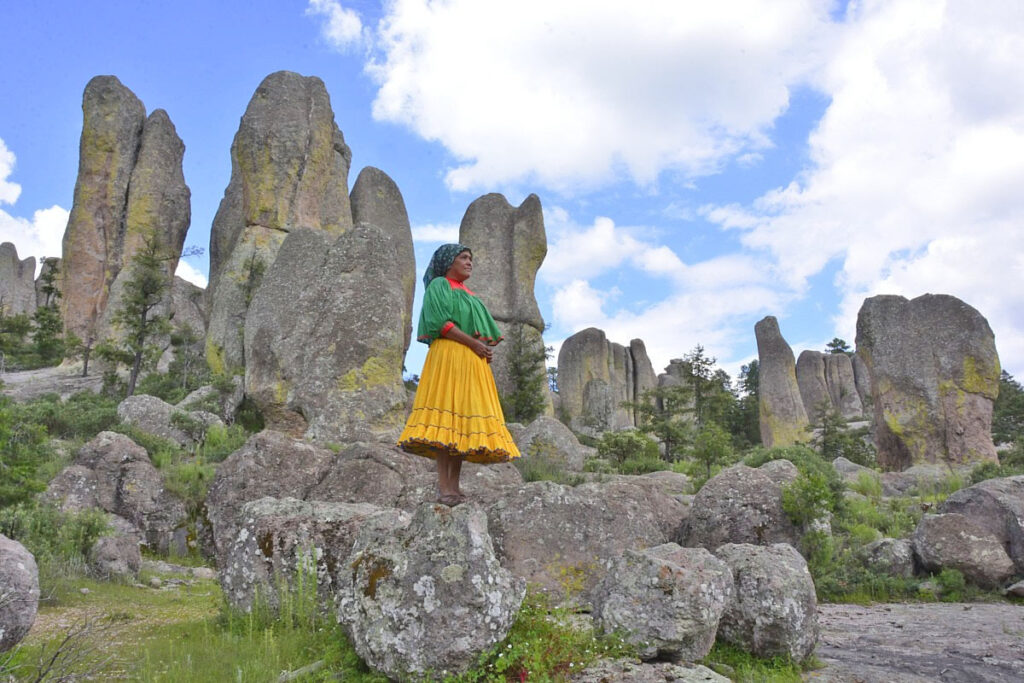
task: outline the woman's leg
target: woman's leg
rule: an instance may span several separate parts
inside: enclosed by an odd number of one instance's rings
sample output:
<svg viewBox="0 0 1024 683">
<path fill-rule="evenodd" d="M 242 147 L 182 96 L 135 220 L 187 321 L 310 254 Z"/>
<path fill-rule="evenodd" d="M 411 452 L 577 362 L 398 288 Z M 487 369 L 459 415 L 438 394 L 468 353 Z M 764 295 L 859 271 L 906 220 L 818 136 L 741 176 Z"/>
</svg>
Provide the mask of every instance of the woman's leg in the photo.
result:
<svg viewBox="0 0 1024 683">
<path fill-rule="evenodd" d="M 452 483 L 451 478 L 451 462 L 453 459 L 446 453 L 439 453 L 436 458 L 439 486 L 439 495 L 443 497 L 455 494 L 457 489 Z"/>
<path fill-rule="evenodd" d="M 453 493 L 459 496 L 463 496 L 459 484 L 463 459 L 457 456 L 449 457 L 449 480 Z"/>
</svg>

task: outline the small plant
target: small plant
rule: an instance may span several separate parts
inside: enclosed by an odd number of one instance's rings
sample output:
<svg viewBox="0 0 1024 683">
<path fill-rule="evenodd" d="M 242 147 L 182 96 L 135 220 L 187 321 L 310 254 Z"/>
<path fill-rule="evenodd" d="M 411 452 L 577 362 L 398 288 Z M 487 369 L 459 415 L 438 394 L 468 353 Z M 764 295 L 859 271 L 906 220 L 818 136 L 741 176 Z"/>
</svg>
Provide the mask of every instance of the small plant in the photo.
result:
<svg viewBox="0 0 1024 683">
<path fill-rule="evenodd" d="M 858 475 L 857 480 L 849 487 L 854 491 L 866 497 L 877 500 L 882 497 L 882 487 L 880 478 L 874 474 L 862 471 Z"/>
<path fill-rule="evenodd" d="M 716 641 L 712 649 L 702 661 L 705 666 L 724 674 L 735 681 L 765 681 L 798 683 L 802 680 L 803 666 L 788 657 L 780 656 L 767 659 L 759 658 L 732 645 Z M 814 662 L 807 662 L 809 667 Z"/>
<path fill-rule="evenodd" d="M 537 437 L 531 443 L 523 457 L 515 459 L 513 463 L 523 477 L 524 481 L 551 481 L 572 486 L 582 483 L 583 479 L 579 474 L 567 471 L 565 457 L 552 442 L 542 437 Z"/>
<path fill-rule="evenodd" d="M 659 455 L 657 443 L 644 434 L 635 430 L 605 431 L 597 443 L 598 456 L 620 464 L 627 460 L 658 459 Z"/>
</svg>

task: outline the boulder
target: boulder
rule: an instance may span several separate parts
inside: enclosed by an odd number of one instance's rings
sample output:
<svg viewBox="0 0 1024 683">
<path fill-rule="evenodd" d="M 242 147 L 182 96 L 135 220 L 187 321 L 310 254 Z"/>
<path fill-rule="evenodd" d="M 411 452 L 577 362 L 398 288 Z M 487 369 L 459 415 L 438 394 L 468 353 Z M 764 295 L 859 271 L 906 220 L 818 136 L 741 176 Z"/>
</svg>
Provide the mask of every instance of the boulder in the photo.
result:
<svg viewBox="0 0 1024 683">
<path fill-rule="evenodd" d="M 560 408 L 574 430 L 592 435 L 605 431 L 637 427 L 637 417 L 633 410 L 622 406 L 624 402 L 641 401 L 643 392 L 654 388 L 654 373 L 642 342 L 636 339 L 627 347 L 608 341 L 604 332 L 596 328 L 587 328 L 567 338 L 560 348 L 558 360 L 558 375 Z"/>
<path fill-rule="evenodd" d="M 186 554 L 190 549 L 188 545 L 189 525 L 189 514 L 184 502 L 165 489 L 161 473 L 147 459 L 125 463 L 122 467 L 117 484 L 117 506 L 111 512 L 125 518 L 141 531 L 146 545 L 156 552 Z"/>
<path fill-rule="evenodd" d="M 796 378 L 796 366 L 792 350 L 781 335 L 777 319 L 771 315 L 756 323 L 755 328 L 759 359 L 759 408 L 760 430 L 763 445 L 768 448 L 805 442 L 809 439 L 807 415 Z"/>
<path fill-rule="evenodd" d="M 718 633 L 719 638 L 759 657 L 785 656 L 802 662 L 811 655 L 816 645 L 819 631 L 815 587 L 805 561 L 792 546 L 785 544 L 758 546 L 747 544 L 726 544 L 715 550 L 715 555 L 729 566 L 734 578 L 734 595 L 720 621 Z"/>
<path fill-rule="evenodd" d="M 869 544 L 860 550 L 859 554 L 862 561 L 866 567 L 878 573 L 901 578 L 911 578 L 914 574 L 914 555 L 912 543 L 905 539 L 882 538 Z"/>
<path fill-rule="evenodd" d="M 36 308 L 36 291 L 35 278 L 36 260 L 33 256 L 23 260 L 19 259 L 16 246 L 9 242 L 3 242 L 0 246 L 0 313 L 6 316 L 22 314 L 32 314 Z"/>
<path fill-rule="evenodd" d="M 223 392 L 215 386 L 207 385 L 197 389 L 181 400 L 177 406 L 180 410 L 191 411 L 201 410 L 205 412 L 212 412 L 227 424 L 233 423 L 244 398 L 244 379 L 235 375 L 231 380 L 231 387 Z"/>
<path fill-rule="evenodd" d="M 596 449 L 582 445 L 570 429 L 553 417 L 540 416 L 528 425 L 516 439 L 516 443 L 524 458 L 541 457 L 557 462 L 565 471 L 582 472 L 586 459 L 596 455 Z"/>
<path fill-rule="evenodd" d="M 756 469 L 741 464 L 727 468 L 707 481 L 694 497 L 690 515 L 686 545 L 703 547 L 712 550 L 726 543 L 746 543 L 760 545 L 780 543 L 798 544 L 802 531 L 793 524 L 782 508 L 782 489 L 799 476 L 796 466 L 786 460 L 773 460 Z"/>
<path fill-rule="evenodd" d="M 224 426 L 219 417 L 204 411 L 184 411 L 154 396 L 138 394 L 126 398 L 117 406 L 118 415 L 123 422 L 136 428 L 145 433 L 174 442 L 183 447 L 189 447 L 201 442 L 207 428 L 215 425 Z M 181 419 L 175 417 L 177 413 Z"/>
<path fill-rule="evenodd" d="M 307 499 L 354 503 L 368 503 L 381 507 L 392 507 L 412 511 L 422 503 L 435 501 L 438 495 L 436 465 L 432 459 L 406 453 L 395 447 L 374 443 L 357 443 L 340 452 L 327 469 L 318 483 L 309 492 Z M 487 465 L 464 463 L 460 486 L 470 500 L 486 506 L 502 498 L 522 485 L 524 481 L 515 466 L 510 463 Z"/>
<path fill-rule="evenodd" d="M 525 593 L 525 583 L 503 568 L 496 557 L 488 530 L 486 513 L 473 503 L 452 508 L 426 503 L 417 508 L 408 527 L 400 530 L 364 527 L 359 533 L 341 576 L 338 597 L 338 618 L 358 653 L 367 664 L 394 679 L 421 680 L 436 672 L 462 673 L 475 664 L 480 654 L 504 638 L 511 628 Z"/>
<path fill-rule="evenodd" d="M 856 385 L 851 357 L 844 353 L 831 353 L 824 356 L 826 382 L 832 405 L 843 418 L 849 419 L 863 417 L 864 409 Z"/>
<path fill-rule="evenodd" d="M 218 566 L 225 566 L 242 522 L 240 513 L 244 503 L 265 497 L 306 499 L 308 492 L 323 478 L 335 456 L 330 451 L 274 431 L 264 430 L 250 437 L 242 447 L 222 462 L 210 486 L 206 501 L 207 516 L 212 526 Z"/>
<path fill-rule="evenodd" d="M 694 661 L 706 656 L 714 643 L 719 621 L 733 595 L 733 577 L 727 565 L 703 548 L 682 548 L 673 542 L 641 550 L 626 550 L 594 591 L 594 619 L 606 633 L 621 631 L 643 660 L 660 659 Z"/>
<path fill-rule="evenodd" d="M 876 479 L 880 479 L 880 474 L 872 469 L 855 463 L 842 456 L 838 456 L 832 462 L 834 468 L 841 479 L 849 486 L 857 483 L 863 473 Z"/>
<path fill-rule="evenodd" d="M 891 497 L 916 494 L 920 495 L 935 492 L 939 492 L 946 488 L 949 480 L 955 477 L 968 478 L 971 467 L 958 466 L 954 467 L 944 464 L 931 464 L 925 463 L 912 466 L 901 472 L 883 472 L 880 477 L 883 491 L 883 495 Z"/>
<path fill-rule="evenodd" d="M 811 421 L 816 422 L 821 409 L 830 410 L 834 407 L 826 380 L 825 363 L 825 356 L 822 352 L 811 350 L 803 350 L 797 359 L 795 368 L 797 383 L 801 398 L 806 414 Z"/>
<path fill-rule="evenodd" d="M 308 590 L 315 584 L 321 606 L 333 604 L 335 592 L 339 584 L 339 575 L 348 569 L 346 562 L 358 531 L 366 524 L 375 524 L 376 528 L 397 530 L 409 525 L 410 517 L 407 513 L 366 504 L 331 503 L 318 501 L 304 501 L 288 497 L 278 499 L 266 497 L 244 504 L 240 514 L 240 531 L 235 537 L 224 564 L 219 564 L 221 585 L 226 599 L 234 608 L 248 612 L 258 598 L 273 609 L 281 606 L 281 590 L 299 591 Z"/>
<path fill-rule="evenodd" d="M 1000 542 L 1014 563 L 1018 572 L 1024 573 L 1024 475 L 986 480 L 972 486 L 954 492 L 939 507 L 940 513 L 959 513 L 969 518 L 974 522 L 994 535 Z"/>
<path fill-rule="evenodd" d="M 243 116 L 231 148 L 232 174 L 210 232 L 210 315 L 207 339 L 207 360 L 216 372 L 226 372 L 244 366 L 243 332 L 250 303 L 266 271 L 272 266 L 285 235 L 299 227 L 314 229 L 336 238 L 353 226 L 347 181 L 352 154 L 335 122 L 328 94 L 321 79 L 283 71 L 268 75 L 257 88 Z"/>
<path fill-rule="evenodd" d="M 589 602 L 592 589 L 604 576 L 612 562 L 628 549 L 647 547 L 678 540 L 686 512 L 684 504 L 652 487 L 618 482 L 585 484 L 569 487 L 546 481 L 530 482 L 506 495 L 487 509 L 497 554 L 513 574 L 561 598 Z"/>
<path fill-rule="evenodd" d="M 935 515 L 928 514 L 922 518 L 912 537 L 913 547 L 920 564 L 926 571 L 937 572 L 947 568 L 959 570 L 968 581 L 987 588 L 994 588 L 999 586 L 1014 573 L 1014 564 L 998 538 L 973 519 L 958 513 L 948 513 Z"/>
<path fill-rule="evenodd" d="M 577 674 L 568 679 L 576 683 L 728 683 L 729 679 L 702 665 L 665 662 L 647 663 L 632 659 L 603 659 L 593 663 Z"/>
<path fill-rule="evenodd" d="M 997 459 L 991 436 L 992 403 L 998 392 L 1000 367 L 992 331 L 984 317 L 975 309 L 952 296 L 927 294 L 909 301 L 901 296 L 883 295 L 867 298 L 859 311 L 857 325 L 857 348 L 872 380 L 874 437 L 880 466 L 888 470 L 902 470 L 916 463 L 966 463 Z"/>
<path fill-rule="evenodd" d="M 19 643 L 31 629 L 36 616 L 40 595 L 38 569 L 34 556 L 19 542 L 0 535 L 0 652 L 6 652 Z"/>
<path fill-rule="evenodd" d="M 389 233 L 383 226 L 360 222 L 336 239 L 321 230 L 300 227 L 290 231 L 263 277 L 263 283 L 252 298 L 245 324 L 245 370 L 246 392 L 261 408 L 270 429 L 300 419 L 306 422 L 305 436 L 312 440 L 342 442 L 379 440 L 394 443 L 405 423 L 407 397 L 402 374 L 407 324 L 411 315 L 404 285 L 412 276 L 414 265 L 406 253 L 410 232 Z"/>
<path fill-rule="evenodd" d="M 401 264 L 414 264 L 415 260 L 410 223 L 403 198 L 396 183 L 385 172 L 373 167 L 366 167 L 359 173 L 350 195 L 352 218 L 354 224 L 365 223 L 379 226 L 394 242 L 398 260 Z M 401 286 L 405 296 L 404 305 L 398 307 L 405 316 L 402 337 L 404 341 L 403 354 L 407 351 L 413 333 L 413 323 L 411 315 L 417 279 L 413 268 L 409 267 L 401 272 Z"/>
<path fill-rule="evenodd" d="M 855 387 L 863 407 L 865 416 L 869 416 L 873 414 L 873 402 L 870 375 L 866 364 L 860 354 L 856 353 L 851 357 L 851 363 L 854 373 Z"/>
<path fill-rule="evenodd" d="M 65 512 L 75 512 L 85 510 L 99 506 L 97 496 L 98 485 L 93 470 L 85 466 L 72 464 L 66 467 L 57 474 L 49 483 L 45 491 L 40 496 L 43 501 L 52 503 Z"/>
<path fill-rule="evenodd" d="M 94 544 L 90 550 L 88 559 L 89 571 L 91 575 L 102 580 L 121 579 L 137 579 L 142 562 L 138 541 L 135 537 L 128 535 L 101 536 Z"/>
</svg>

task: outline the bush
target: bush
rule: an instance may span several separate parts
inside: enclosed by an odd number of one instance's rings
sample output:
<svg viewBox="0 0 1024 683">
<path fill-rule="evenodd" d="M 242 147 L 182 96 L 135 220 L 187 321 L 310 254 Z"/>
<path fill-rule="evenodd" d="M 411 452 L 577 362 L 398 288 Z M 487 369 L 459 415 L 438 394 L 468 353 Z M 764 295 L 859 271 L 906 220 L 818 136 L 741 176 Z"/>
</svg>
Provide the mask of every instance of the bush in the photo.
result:
<svg viewBox="0 0 1024 683">
<path fill-rule="evenodd" d="M 600 457 L 608 459 L 616 463 L 621 464 L 628 460 L 650 460 L 659 459 L 658 445 L 651 438 L 640 432 L 633 430 L 624 430 L 622 431 L 610 431 L 603 433 L 597 444 L 598 453 Z"/>
<path fill-rule="evenodd" d="M 800 527 L 806 527 L 816 520 L 828 519 L 835 508 L 835 498 L 825 477 L 819 472 L 800 473 L 793 482 L 783 488 L 782 493 L 782 507 L 792 522 Z"/>
<path fill-rule="evenodd" d="M 999 478 L 1024 474 L 1024 442 L 1019 442 L 1010 449 L 999 452 L 999 463 L 993 462 L 986 462 L 978 465 L 971 471 L 969 479 L 972 485 L 988 479 Z"/>
<path fill-rule="evenodd" d="M 665 461 L 659 458 L 641 457 L 627 459 L 619 464 L 618 470 L 621 474 L 634 475 L 640 475 L 656 471 L 671 470 L 671 465 Z"/>
<path fill-rule="evenodd" d="M 582 483 L 583 479 L 579 474 L 567 471 L 564 457 L 550 441 L 542 438 L 536 438 L 530 445 L 523 457 L 515 459 L 513 463 L 526 482 L 537 481 L 549 481 L 572 486 Z"/>
<path fill-rule="evenodd" d="M 743 463 L 751 467 L 758 467 L 772 460 L 785 459 L 793 463 L 802 475 L 809 476 L 814 475 L 826 484 L 829 493 L 828 498 L 829 509 L 839 513 L 845 503 L 843 495 L 845 485 L 832 465 L 812 450 L 804 446 L 795 446 L 779 447 L 768 449 L 761 447 L 754 448 L 744 459 Z"/>
</svg>

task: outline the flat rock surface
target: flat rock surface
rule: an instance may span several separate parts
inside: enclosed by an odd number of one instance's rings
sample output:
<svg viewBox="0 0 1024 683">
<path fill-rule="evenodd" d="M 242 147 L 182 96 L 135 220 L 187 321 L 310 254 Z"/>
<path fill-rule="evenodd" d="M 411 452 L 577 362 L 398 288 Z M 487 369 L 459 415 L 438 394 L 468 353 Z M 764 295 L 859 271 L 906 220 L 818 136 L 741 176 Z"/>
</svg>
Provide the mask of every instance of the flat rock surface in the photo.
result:
<svg viewBox="0 0 1024 683">
<path fill-rule="evenodd" d="M 815 656 L 827 666 L 804 676 L 808 681 L 875 683 L 953 681 L 1016 682 L 1024 680 L 1024 606 L 1001 603 L 994 604 L 930 603 L 926 604 L 889 604 L 868 606 L 825 604 L 818 605 L 820 636 Z"/>
<path fill-rule="evenodd" d="M 102 385 L 102 372 L 94 372 L 86 377 L 80 377 L 81 365 L 77 363 L 69 367 L 61 366 L 14 372 L 7 372 L 0 374 L 0 379 L 3 383 L 1 393 L 19 402 L 32 400 L 47 393 L 59 393 L 63 400 L 80 391 L 87 390 L 98 392 Z"/>
</svg>

